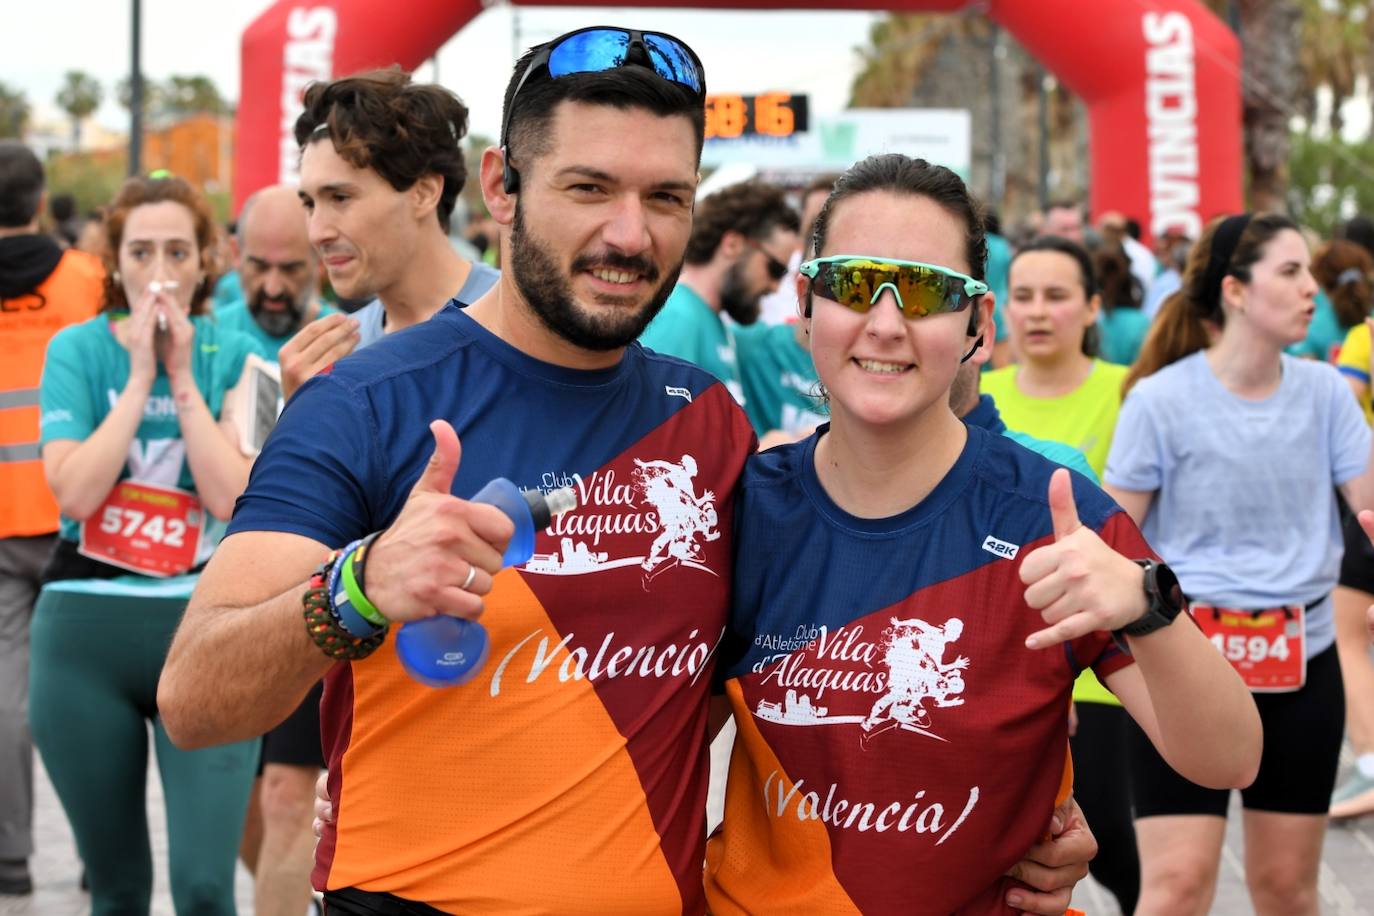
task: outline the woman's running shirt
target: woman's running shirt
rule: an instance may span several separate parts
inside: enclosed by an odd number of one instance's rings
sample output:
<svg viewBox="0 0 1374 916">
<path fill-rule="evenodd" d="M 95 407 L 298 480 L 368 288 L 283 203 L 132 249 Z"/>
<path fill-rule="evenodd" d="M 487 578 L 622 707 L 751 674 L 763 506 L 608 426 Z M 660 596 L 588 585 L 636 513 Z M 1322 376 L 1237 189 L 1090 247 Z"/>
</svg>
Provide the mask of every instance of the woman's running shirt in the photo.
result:
<svg viewBox="0 0 1374 916">
<path fill-rule="evenodd" d="M 707 776 L 705 734 L 707 696 L 730 597 L 734 488 L 756 441 L 746 417 L 722 384 L 697 367 L 630 345 L 615 368 L 581 372 L 540 362 L 509 346 L 452 304 L 426 323 L 389 335 L 305 384 L 289 403 L 252 472 L 229 530 L 291 532 L 337 548 L 393 522 L 433 452 L 432 419 L 448 419 L 463 445 L 453 493 L 468 497 L 498 475 L 524 488 L 574 487 L 580 504 L 539 534 L 531 561 L 497 575 L 482 618 L 491 640 L 490 658 L 467 684 L 437 690 L 410 679 L 395 656 L 394 636 L 367 660 L 335 666 L 327 676 L 320 718 L 337 820 L 317 848 L 315 887 L 380 890 L 451 912 L 701 913 Z"/>
<path fill-rule="evenodd" d="M 1369 457 L 1371 432 L 1348 385 L 1331 365 L 1284 355 L 1281 359 L 1282 379 L 1277 391 L 1262 401 L 1245 400 L 1228 391 L 1213 373 L 1202 351 L 1169 365 L 1135 385 L 1126 397 L 1104 479 L 1108 484 L 1126 490 L 1156 494 L 1142 527 L 1148 540 L 1176 573 L 1189 598 L 1221 607 L 1260 608 L 1307 603 L 1328 596 L 1337 583 L 1344 545 L 1334 487 L 1361 474 Z M 1306 655 L 1309 659 L 1332 645 L 1335 637 L 1330 597 L 1308 611 Z"/>
<path fill-rule="evenodd" d="M 737 548 L 731 632 L 721 671 L 738 730 L 727 783 L 724 826 L 708 845 L 707 894 L 712 913 L 1006 913 L 1001 876 L 1043 834 L 1065 770 L 1069 695 L 1077 672 L 1090 665 L 1103 677 L 1131 663 L 1106 633 L 1094 633 L 1056 648 L 1031 651 L 1023 641 L 1045 623 L 1025 602 L 1019 567 L 1033 549 L 1054 542 L 1046 491 L 1055 464 L 1005 438 L 970 426 L 967 445 L 946 477 L 916 507 L 889 519 L 858 519 L 839 508 L 820 485 L 814 470 L 815 437 L 759 454 L 746 467 L 736 521 Z M 1152 555 L 1128 516 L 1097 487 L 1073 473 L 1073 488 L 1081 520 L 1127 557 Z"/>
<path fill-rule="evenodd" d="M 1065 443 L 1082 451 L 1095 472 L 1101 476 L 1111 444 L 1121 402 L 1121 387 L 1129 369 L 1096 358 L 1085 382 L 1068 395 L 1054 398 L 1031 397 L 1021 392 L 1015 383 L 1019 366 L 1014 365 L 983 373 L 982 391 L 993 396 L 1008 427 L 1037 437 Z"/>
<path fill-rule="evenodd" d="M 115 337 L 109 317 L 102 315 L 60 331 L 49 344 L 40 390 L 42 443 L 60 440 L 85 440 L 100 426 L 127 385 L 130 373 L 130 354 Z M 143 418 L 132 441 L 119 480 L 136 480 L 195 492 L 195 485 L 186 456 L 186 450 L 166 369 L 159 361 L 157 375 L 144 408 Z M 210 314 L 190 316 L 194 331 L 190 366 L 196 385 L 213 417 L 219 418 L 226 392 L 239 382 L 248 353 L 271 358 L 252 338 L 219 325 Z M 225 530 L 225 523 L 205 513 L 199 562 L 206 560 Z M 78 541 L 80 522 L 63 516 L 59 535 L 69 541 Z"/>
</svg>

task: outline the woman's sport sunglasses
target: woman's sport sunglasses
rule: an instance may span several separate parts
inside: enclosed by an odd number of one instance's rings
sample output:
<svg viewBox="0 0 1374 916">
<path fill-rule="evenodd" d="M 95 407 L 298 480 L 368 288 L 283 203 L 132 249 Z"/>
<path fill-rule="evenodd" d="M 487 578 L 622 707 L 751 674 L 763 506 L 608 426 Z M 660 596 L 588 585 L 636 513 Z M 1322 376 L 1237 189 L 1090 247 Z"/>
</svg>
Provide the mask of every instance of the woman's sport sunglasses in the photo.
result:
<svg viewBox="0 0 1374 916">
<path fill-rule="evenodd" d="M 514 193 L 518 188 L 518 173 L 509 167 L 508 136 L 511 116 L 520 92 L 528 78 L 542 66 L 547 66 L 550 77 L 555 79 L 578 73 L 604 72 L 631 65 L 646 67 L 665 80 L 678 84 L 705 98 L 704 69 L 696 53 L 683 41 L 665 33 L 600 26 L 577 30 L 554 39 L 540 48 L 522 74 L 507 106 L 501 134 L 502 147 L 506 160 L 505 193 Z"/>
<path fill-rule="evenodd" d="M 934 314 L 963 311 L 977 298 L 990 290 L 986 284 L 961 273 L 937 265 L 856 255 L 838 255 L 802 262 L 798 272 L 811 279 L 814 293 L 861 314 L 867 313 L 886 288 L 892 291 L 904 316 L 910 320 Z"/>
</svg>

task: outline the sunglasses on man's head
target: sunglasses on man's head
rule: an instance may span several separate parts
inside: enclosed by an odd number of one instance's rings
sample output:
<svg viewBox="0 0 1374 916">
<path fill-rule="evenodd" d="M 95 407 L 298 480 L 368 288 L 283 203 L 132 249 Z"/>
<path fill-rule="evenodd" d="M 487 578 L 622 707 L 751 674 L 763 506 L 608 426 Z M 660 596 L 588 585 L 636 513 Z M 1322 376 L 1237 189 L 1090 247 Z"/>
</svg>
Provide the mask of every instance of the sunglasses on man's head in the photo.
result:
<svg viewBox="0 0 1374 916">
<path fill-rule="evenodd" d="M 547 67 L 550 77 L 555 79 L 579 73 L 605 72 L 632 65 L 646 67 L 663 79 L 685 87 L 705 99 L 704 69 L 696 53 L 682 41 L 665 33 L 600 26 L 577 30 L 554 39 L 540 48 L 522 74 L 507 106 L 501 134 L 502 149 L 507 158 L 505 181 L 507 194 L 518 190 L 518 176 L 509 166 L 508 137 L 511 115 L 520 92 L 528 78 L 541 67 Z"/>
<path fill-rule="evenodd" d="M 886 288 L 892 291 L 904 316 L 911 319 L 942 313 L 963 311 L 979 296 L 988 292 L 989 288 L 985 283 L 945 267 L 918 262 L 887 259 L 856 255 L 839 255 L 802 262 L 798 272 L 811 279 L 814 293 L 861 314 L 866 313 Z"/>
<path fill-rule="evenodd" d="M 768 251 L 758 242 L 752 239 L 746 239 L 747 243 L 763 255 L 766 261 L 768 274 L 773 281 L 781 281 L 789 271 L 788 264 L 778 259 Z"/>
</svg>

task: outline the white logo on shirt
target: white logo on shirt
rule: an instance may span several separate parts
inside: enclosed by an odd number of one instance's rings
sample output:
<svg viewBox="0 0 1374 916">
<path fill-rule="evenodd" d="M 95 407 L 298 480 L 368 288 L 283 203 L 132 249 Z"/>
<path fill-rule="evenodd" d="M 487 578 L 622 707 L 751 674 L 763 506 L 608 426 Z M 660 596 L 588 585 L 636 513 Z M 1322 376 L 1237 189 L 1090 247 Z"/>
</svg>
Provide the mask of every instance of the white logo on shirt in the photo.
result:
<svg viewBox="0 0 1374 916">
<path fill-rule="evenodd" d="M 692 396 L 690 390 L 686 388 L 670 386 L 665 386 L 665 391 L 668 396 L 679 397 L 685 399 L 688 403 L 692 403 Z"/>
<path fill-rule="evenodd" d="M 865 751 L 880 734 L 905 731 L 948 743 L 932 730 L 940 710 L 963 705 L 964 678 L 971 661 L 962 655 L 946 660 L 950 645 L 962 636 L 963 621 L 953 617 L 938 626 L 919 619 L 890 619 L 879 640 L 865 640 L 863 625 L 844 626 L 832 634 L 824 625 L 790 638 L 756 637 L 755 644 L 786 647 L 802 636 L 816 634 L 804 647 L 785 656 L 780 664 L 764 673 L 762 683 L 786 689 L 782 702 L 759 701 L 754 712 L 756 719 L 787 726 L 859 725 L 859 744 Z M 905 799 L 878 800 L 848 796 L 839 782 L 819 789 L 808 788 L 804 777 L 789 785 L 787 777 L 774 770 L 763 783 L 763 796 L 769 816 L 817 820 L 845 830 L 937 834 L 936 846 L 948 839 L 972 813 L 980 796 L 979 786 L 970 786 L 963 800 L 928 798 L 924 789 Z M 830 706 L 836 703 L 865 713 L 831 715 Z M 818 705 L 829 689 L 833 695 L 826 705 Z M 960 811 L 951 822 L 948 812 Z"/>
<path fill-rule="evenodd" d="M 945 661 L 948 646 L 962 636 L 963 624 L 959 618 L 950 618 L 941 626 L 916 618 L 901 621 L 893 617 L 878 642 L 863 639 L 864 626 L 844 627 L 832 634 L 824 625 L 803 650 L 792 652 L 765 674 L 761 681 L 787 690 L 781 701 L 759 700 L 754 716 L 774 723 L 795 726 L 858 724 L 861 728 L 860 744 L 865 747 L 878 735 L 898 728 L 941 741 L 947 740 L 931 730 L 935 720 L 931 710 L 963 705 L 964 673 L 971 663 L 964 655 Z M 831 715 L 829 707 L 818 705 L 827 690 L 848 694 L 878 694 L 866 714 Z M 813 689 L 816 700 L 798 690 Z M 876 661 L 886 670 L 872 670 Z"/>
<path fill-rule="evenodd" d="M 982 545 L 983 549 L 1000 557 L 1008 559 L 1015 559 L 1021 546 L 1000 540 L 990 535 L 989 534 Z"/>
<path fill-rule="evenodd" d="M 641 569 L 644 590 L 663 572 L 679 566 L 717 574 L 703 563 L 703 544 L 720 538 L 714 492 L 709 489 L 698 495 L 695 490 L 696 462 L 692 455 L 682 455 L 679 461 L 635 459 L 630 484 L 618 483 L 613 469 L 594 473 L 588 478 L 570 475 L 578 490 L 578 509 L 555 518 L 546 531 L 560 541 L 560 550 L 545 554 L 535 554 L 523 568 L 528 573 L 551 575 L 578 575 L 637 564 Z M 599 550 L 602 536 L 636 534 L 653 538 L 645 555 L 612 558 L 608 550 Z"/>
</svg>

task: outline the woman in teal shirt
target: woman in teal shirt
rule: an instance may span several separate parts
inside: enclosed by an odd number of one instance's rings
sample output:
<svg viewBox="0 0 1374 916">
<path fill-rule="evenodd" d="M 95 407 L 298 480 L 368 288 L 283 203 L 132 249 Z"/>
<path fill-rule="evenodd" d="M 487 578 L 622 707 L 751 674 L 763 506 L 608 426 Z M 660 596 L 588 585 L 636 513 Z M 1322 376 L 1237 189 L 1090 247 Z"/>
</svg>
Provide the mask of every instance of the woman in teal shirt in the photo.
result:
<svg viewBox="0 0 1374 916">
<path fill-rule="evenodd" d="M 250 461 L 241 450 L 227 406 L 249 353 L 261 349 L 247 336 L 219 328 L 205 313 L 213 283 L 212 245 L 215 228 L 206 200 L 179 178 L 126 181 L 106 217 L 108 276 L 103 314 L 65 329 L 50 343 L 41 387 L 42 455 L 46 476 L 62 511 L 61 530 L 31 628 L 31 716 L 35 742 L 71 824 L 90 884 L 93 914 L 148 913 L 153 873 L 144 799 L 150 722 L 166 799 L 172 895 L 178 914 L 233 914 L 235 854 L 258 756 L 256 740 L 189 753 L 173 747 L 156 716 L 156 687 L 163 660 L 199 568 L 213 548 L 247 480 Z"/>
</svg>

